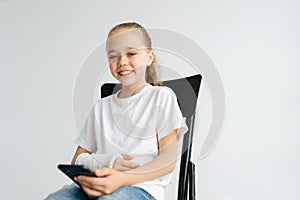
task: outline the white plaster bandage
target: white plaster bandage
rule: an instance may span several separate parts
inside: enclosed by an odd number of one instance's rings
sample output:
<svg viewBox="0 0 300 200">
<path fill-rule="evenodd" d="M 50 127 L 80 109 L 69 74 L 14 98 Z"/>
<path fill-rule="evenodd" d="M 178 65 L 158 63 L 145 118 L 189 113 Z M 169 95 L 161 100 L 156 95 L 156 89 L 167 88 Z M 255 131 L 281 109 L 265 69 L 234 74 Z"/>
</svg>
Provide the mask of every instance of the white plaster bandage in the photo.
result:
<svg viewBox="0 0 300 200">
<path fill-rule="evenodd" d="M 114 168 L 113 167 L 113 165 L 116 158 L 120 157 L 122 158 L 121 154 L 107 153 L 101 154 L 97 154 L 91 153 L 93 154 L 85 153 L 81 153 L 76 159 L 75 164 L 78 165 L 84 165 L 84 166 L 92 171 L 94 171 L 94 169 L 100 169 L 106 167 Z"/>
</svg>

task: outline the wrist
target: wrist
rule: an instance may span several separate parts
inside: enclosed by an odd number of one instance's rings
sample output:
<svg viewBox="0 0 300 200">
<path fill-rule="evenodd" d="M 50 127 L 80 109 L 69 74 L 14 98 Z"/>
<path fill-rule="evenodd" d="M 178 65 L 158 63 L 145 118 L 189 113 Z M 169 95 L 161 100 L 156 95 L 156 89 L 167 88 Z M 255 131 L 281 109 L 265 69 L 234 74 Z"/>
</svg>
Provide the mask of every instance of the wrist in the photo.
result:
<svg viewBox="0 0 300 200">
<path fill-rule="evenodd" d="M 126 186 L 130 186 L 136 184 L 131 180 L 134 180 L 132 176 L 132 174 L 124 172 L 122 172 L 123 176 L 122 178 L 123 182 L 123 185 Z"/>
</svg>

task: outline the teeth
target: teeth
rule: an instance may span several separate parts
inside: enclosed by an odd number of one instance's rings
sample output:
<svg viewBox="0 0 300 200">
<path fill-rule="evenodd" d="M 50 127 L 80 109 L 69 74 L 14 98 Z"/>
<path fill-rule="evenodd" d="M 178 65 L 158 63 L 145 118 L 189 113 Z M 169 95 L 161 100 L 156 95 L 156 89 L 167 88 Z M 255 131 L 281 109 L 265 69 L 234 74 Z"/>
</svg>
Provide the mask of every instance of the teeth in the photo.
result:
<svg viewBox="0 0 300 200">
<path fill-rule="evenodd" d="M 123 71 L 119 72 L 121 75 L 125 75 L 131 73 L 131 71 Z"/>
</svg>

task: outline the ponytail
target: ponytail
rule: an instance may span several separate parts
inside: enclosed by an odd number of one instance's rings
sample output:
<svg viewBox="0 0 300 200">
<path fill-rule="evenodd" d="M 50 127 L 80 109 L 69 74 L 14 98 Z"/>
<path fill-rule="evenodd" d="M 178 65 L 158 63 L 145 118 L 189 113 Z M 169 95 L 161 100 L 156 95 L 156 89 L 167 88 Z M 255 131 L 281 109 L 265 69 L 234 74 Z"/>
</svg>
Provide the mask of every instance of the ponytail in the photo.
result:
<svg viewBox="0 0 300 200">
<path fill-rule="evenodd" d="M 147 66 L 146 73 L 146 82 L 148 83 L 152 83 L 153 86 L 162 86 L 163 84 L 159 79 L 156 68 L 159 66 L 159 65 L 156 59 L 155 54 L 154 57 L 153 61 L 150 66 Z"/>
</svg>

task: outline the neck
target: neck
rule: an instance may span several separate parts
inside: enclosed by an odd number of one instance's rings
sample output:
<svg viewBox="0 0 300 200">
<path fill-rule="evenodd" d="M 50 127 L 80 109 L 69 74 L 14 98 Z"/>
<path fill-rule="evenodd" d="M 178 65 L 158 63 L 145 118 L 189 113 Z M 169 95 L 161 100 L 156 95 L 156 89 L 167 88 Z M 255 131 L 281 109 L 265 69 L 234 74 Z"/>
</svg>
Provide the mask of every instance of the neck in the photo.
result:
<svg viewBox="0 0 300 200">
<path fill-rule="evenodd" d="M 127 98 L 136 94 L 140 91 L 146 86 L 147 82 L 140 82 L 142 83 L 138 83 L 133 85 L 127 86 L 123 86 L 122 84 L 122 88 L 119 94 L 118 95 L 119 98 Z"/>
</svg>

